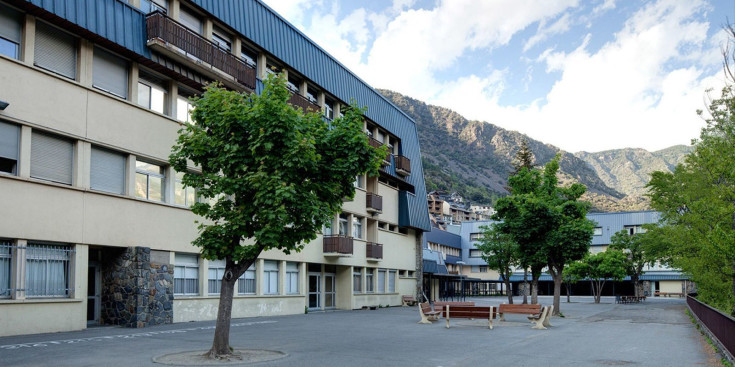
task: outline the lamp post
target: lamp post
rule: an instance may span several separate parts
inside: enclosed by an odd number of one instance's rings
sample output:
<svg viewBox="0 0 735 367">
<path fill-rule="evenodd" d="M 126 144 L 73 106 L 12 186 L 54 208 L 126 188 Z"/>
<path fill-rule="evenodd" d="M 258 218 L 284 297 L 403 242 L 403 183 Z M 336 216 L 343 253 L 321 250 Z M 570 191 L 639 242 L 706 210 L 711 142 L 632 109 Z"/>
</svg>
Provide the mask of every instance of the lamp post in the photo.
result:
<svg viewBox="0 0 735 367">
<path fill-rule="evenodd" d="M 460 298 L 463 302 L 465 300 L 464 293 L 463 274 L 463 265 L 465 265 L 465 262 L 461 261 L 457 261 L 457 263 L 460 267 L 459 276 L 460 274 L 460 289 L 461 295 L 460 293 Z"/>
</svg>

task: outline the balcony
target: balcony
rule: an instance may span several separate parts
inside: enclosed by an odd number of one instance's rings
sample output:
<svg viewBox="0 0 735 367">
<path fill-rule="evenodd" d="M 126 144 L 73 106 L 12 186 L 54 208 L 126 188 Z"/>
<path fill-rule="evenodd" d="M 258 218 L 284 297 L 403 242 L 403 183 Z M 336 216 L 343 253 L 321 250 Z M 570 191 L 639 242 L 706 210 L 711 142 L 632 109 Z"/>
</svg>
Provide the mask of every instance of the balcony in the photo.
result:
<svg viewBox="0 0 735 367">
<path fill-rule="evenodd" d="M 369 145 L 376 148 L 379 148 L 384 145 L 383 143 L 376 139 L 372 137 L 369 137 Z M 390 163 L 390 158 L 391 154 L 389 151 L 384 158 L 383 162 L 382 162 L 384 166 L 389 165 Z"/>
<path fill-rule="evenodd" d="M 305 97 L 301 96 L 302 95 L 296 93 L 292 93 L 290 99 L 289 97 L 288 103 L 292 105 L 301 109 L 303 113 L 314 112 L 318 112 L 322 109 L 316 104 L 315 104 Z"/>
<path fill-rule="evenodd" d="M 191 30 L 160 12 L 156 11 L 146 16 L 147 46 L 188 65 L 194 65 L 196 70 L 209 77 L 221 81 L 227 86 L 241 90 L 245 87 L 251 91 L 255 91 L 256 77 L 256 72 L 254 68 L 242 60 Z"/>
<path fill-rule="evenodd" d="M 382 212 L 382 196 L 372 193 L 368 192 L 366 195 L 366 211 L 373 213 L 378 213 Z"/>
<path fill-rule="evenodd" d="M 383 245 L 381 244 L 371 242 L 367 242 L 366 245 L 366 256 L 368 260 L 374 260 L 372 261 L 383 259 Z"/>
<path fill-rule="evenodd" d="M 410 175 L 411 172 L 410 159 L 404 156 L 399 155 L 395 155 L 395 167 L 396 171 L 399 175 L 406 176 Z"/>
<path fill-rule="evenodd" d="M 323 248 L 324 256 L 351 256 L 353 253 L 353 238 L 343 235 L 325 235 L 323 238 Z"/>
</svg>

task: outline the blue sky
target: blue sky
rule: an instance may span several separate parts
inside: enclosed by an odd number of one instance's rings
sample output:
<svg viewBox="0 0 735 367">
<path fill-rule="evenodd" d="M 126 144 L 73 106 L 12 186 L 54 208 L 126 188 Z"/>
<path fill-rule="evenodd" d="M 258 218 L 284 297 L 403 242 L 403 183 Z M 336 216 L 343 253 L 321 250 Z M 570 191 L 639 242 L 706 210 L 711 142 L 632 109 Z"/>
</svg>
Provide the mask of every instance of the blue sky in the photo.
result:
<svg viewBox="0 0 735 367">
<path fill-rule="evenodd" d="M 361 1 L 311 0 L 263 0 L 358 75 L 376 88 L 388 88 L 429 103 L 453 109 L 468 118 L 489 122 L 508 129 L 519 131 L 568 151 L 596 151 L 628 147 L 656 150 L 677 144 L 689 144 L 704 124 L 695 111 L 704 108 L 708 89 L 714 89 L 711 95 L 724 85 L 720 48 L 728 40 L 721 28 L 728 18 L 735 21 L 735 0 L 678 0 L 662 1 L 612 0 L 383 0 Z"/>
</svg>

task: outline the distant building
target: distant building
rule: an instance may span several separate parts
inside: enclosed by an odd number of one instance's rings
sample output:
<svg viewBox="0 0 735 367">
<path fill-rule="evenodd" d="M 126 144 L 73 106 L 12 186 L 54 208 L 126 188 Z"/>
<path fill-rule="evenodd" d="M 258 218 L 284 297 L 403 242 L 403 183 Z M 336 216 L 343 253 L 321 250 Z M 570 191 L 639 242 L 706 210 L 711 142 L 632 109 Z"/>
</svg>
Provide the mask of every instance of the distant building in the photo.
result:
<svg viewBox="0 0 735 367">
<path fill-rule="evenodd" d="M 491 206 L 472 206 L 465 204 L 464 198 L 455 192 L 449 193 L 439 190 L 435 190 L 426 195 L 433 226 L 437 228 L 444 229 L 447 225 L 471 221 L 485 220 L 489 220 L 494 211 Z"/>
</svg>

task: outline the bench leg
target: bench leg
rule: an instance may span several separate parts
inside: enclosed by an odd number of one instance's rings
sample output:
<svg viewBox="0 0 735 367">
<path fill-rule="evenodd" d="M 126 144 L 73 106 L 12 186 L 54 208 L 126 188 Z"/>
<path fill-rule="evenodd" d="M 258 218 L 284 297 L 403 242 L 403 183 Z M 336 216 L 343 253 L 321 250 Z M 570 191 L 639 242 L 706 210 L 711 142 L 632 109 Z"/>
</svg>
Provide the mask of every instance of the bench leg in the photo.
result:
<svg viewBox="0 0 735 367">
<path fill-rule="evenodd" d="M 447 329 L 450 328 L 450 306 L 447 305 L 445 309 L 446 315 L 445 320 L 446 318 L 446 327 Z"/>
<path fill-rule="evenodd" d="M 488 324 L 489 329 L 493 330 L 493 325 L 492 321 L 494 314 L 494 307 L 491 306 L 488 320 L 489 323 Z"/>
<path fill-rule="evenodd" d="M 553 313 L 554 308 L 553 305 L 551 306 L 549 306 L 549 310 L 542 324 L 546 327 L 551 327 L 554 326 L 550 324 L 550 319 Z"/>
<path fill-rule="evenodd" d="M 543 322 L 546 317 L 548 313 L 548 307 L 543 307 L 539 318 L 532 321 L 532 322 L 536 325 L 532 327 L 532 329 L 536 329 L 545 330 L 546 328 L 543 324 Z"/>
<path fill-rule="evenodd" d="M 422 324 L 431 324 L 431 322 L 427 316 L 425 315 L 424 314 L 421 307 L 418 307 L 419 314 L 421 318 L 421 320 L 417 323 Z"/>
<path fill-rule="evenodd" d="M 503 322 L 505 321 L 504 316 L 504 314 L 503 313 L 499 313 L 499 321 L 503 321 Z"/>
</svg>

